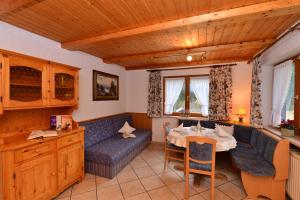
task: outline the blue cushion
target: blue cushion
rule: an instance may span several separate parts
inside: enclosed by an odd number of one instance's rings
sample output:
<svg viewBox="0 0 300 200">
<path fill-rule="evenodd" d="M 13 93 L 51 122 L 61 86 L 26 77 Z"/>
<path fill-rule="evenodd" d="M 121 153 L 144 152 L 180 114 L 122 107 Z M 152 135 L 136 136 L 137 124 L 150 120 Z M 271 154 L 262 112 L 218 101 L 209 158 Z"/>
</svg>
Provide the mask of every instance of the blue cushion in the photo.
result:
<svg viewBox="0 0 300 200">
<path fill-rule="evenodd" d="M 248 143 L 250 144 L 252 132 L 252 130 L 255 128 L 249 127 L 244 126 L 236 125 L 234 127 L 234 135 L 233 135 L 237 141 L 244 142 L 244 143 Z"/>
<path fill-rule="evenodd" d="M 240 156 L 247 155 L 247 157 L 251 157 L 256 158 L 258 156 L 255 147 L 254 149 L 251 145 L 244 143 L 238 142 L 236 148 L 231 150 L 231 152 L 232 154 Z"/>
<path fill-rule="evenodd" d="M 274 176 L 275 174 L 275 170 L 272 164 L 271 164 L 259 156 L 254 157 L 252 156 L 248 156 L 248 154 L 242 154 L 244 155 L 234 153 L 232 150 L 231 153 L 232 158 L 240 170 L 244 171 L 256 176 Z"/>
<path fill-rule="evenodd" d="M 191 169 L 203 170 L 204 171 L 211 171 L 211 164 L 200 164 L 192 161 L 191 160 L 189 164 Z"/>
<path fill-rule="evenodd" d="M 113 133 L 114 134 L 118 134 L 118 131 L 122 128 L 126 121 L 128 122 L 130 126 L 133 126 L 132 119 L 130 114 L 120 114 L 122 115 L 118 115 L 111 118 L 112 119 Z"/>
<path fill-rule="evenodd" d="M 80 123 L 80 126 L 84 126 L 85 128 L 85 147 L 88 147 L 100 142 L 114 135 L 113 134 L 112 120 L 108 118 L 106 119 L 102 119 L 85 122 Z"/>
<path fill-rule="evenodd" d="M 190 154 L 190 158 L 201 161 L 211 161 L 212 159 L 212 146 L 213 145 L 204 143 L 205 144 L 200 144 L 195 142 L 191 142 L 189 146 Z M 202 164 L 190 161 L 190 167 L 194 169 L 197 169 L 209 171 L 211 170 L 211 164 Z"/>
<path fill-rule="evenodd" d="M 267 140 L 265 149 L 264 154 L 264 156 L 263 154 L 265 160 L 266 160 L 270 163 L 272 164 L 273 162 L 273 158 L 275 150 L 276 147 L 278 142 L 270 137 L 268 137 Z"/>
<path fill-rule="evenodd" d="M 215 128 L 215 124 L 217 123 L 223 125 L 227 125 L 229 126 L 230 124 L 225 123 L 221 121 L 207 120 L 201 120 L 200 123 L 201 126 L 205 128 L 215 129 L 213 128 Z M 179 123 L 179 125 L 183 123 L 184 128 L 185 127 L 196 126 L 198 124 L 198 120 L 191 120 L 183 119 L 179 119 L 178 125 Z"/>
<path fill-rule="evenodd" d="M 94 145 L 90 146 L 87 148 L 85 148 L 85 160 L 103 164 L 108 165 L 113 165 L 117 163 L 128 154 L 135 149 L 140 145 L 148 141 L 151 141 L 151 132 L 147 130 L 142 129 L 138 129 L 132 133 L 136 135 L 136 138 L 128 138 L 126 139 L 122 138 L 121 134 L 115 135 L 112 137 Z"/>
<path fill-rule="evenodd" d="M 187 120 L 179 119 L 178 124 L 180 124 L 178 125 L 183 124 L 184 127 L 196 126 L 198 124 L 198 120 Z"/>
</svg>

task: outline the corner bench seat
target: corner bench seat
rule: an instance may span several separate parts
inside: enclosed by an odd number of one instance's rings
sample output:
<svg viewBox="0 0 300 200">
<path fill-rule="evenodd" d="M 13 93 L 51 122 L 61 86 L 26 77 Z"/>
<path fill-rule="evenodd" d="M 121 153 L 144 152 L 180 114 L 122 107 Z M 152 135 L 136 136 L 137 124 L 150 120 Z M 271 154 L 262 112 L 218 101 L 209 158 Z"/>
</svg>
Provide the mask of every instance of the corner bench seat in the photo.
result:
<svg viewBox="0 0 300 200">
<path fill-rule="evenodd" d="M 136 135 L 136 138 L 130 138 L 124 139 L 120 134 L 109 138 L 101 142 L 88 147 L 85 150 L 85 160 L 103 164 L 107 165 L 111 165 L 115 164 L 124 157 L 129 154 L 135 149 L 142 143 L 146 141 L 151 140 L 151 135 L 150 131 L 142 129 L 138 129 L 132 133 Z"/>
<path fill-rule="evenodd" d="M 239 142 L 236 148 L 230 151 L 232 158 L 237 166 L 241 170 L 252 174 L 256 176 L 275 176 L 275 169 L 273 165 L 273 157 L 277 143 L 277 141 L 267 136 L 256 129 L 253 129 L 251 135 L 249 143 L 245 143 Z"/>
<path fill-rule="evenodd" d="M 274 200 L 280 200 L 285 199 L 285 187 L 288 176 L 289 154 L 289 142 L 285 139 L 272 135 L 261 129 L 257 129 L 253 127 L 237 125 L 234 125 L 234 133 L 233 135 L 237 141 L 237 147 L 230 150 L 231 157 L 237 168 L 241 170 L 241 176 L 244 188 L 249 198 L 253 199 L 261 195 Z M 206 120 L 208 121 L 199 121 L 202 127 L 214 129 L 216 124 L 227 125 L 232 125 L 222 121 L 218 122 L 219 121 Z M 183 123 L 184 126 L 196 125 L 198 121 L 181 119 L 179 120 L 179 124 Z"/>
<path fill-rule="evenodd" d="M 141 129 L 137 129 L 134 133 L 136 136 L 136 138 L 123 138 L 118 131 L 123 126 L 126 121 L 133 127 L 133 121 L 131 115 L 126 113 L 127 114 L 121 114 L 114 116 L 88 121 L 79 123 L 80 125 L 85 127 L 85 170 L 86 172 L 109 178 L 112 178 L 120 171 L 133 159 L 148 146 L 151 142 L 152 138 L 152 134 L 150 130 Z"/>
</svg>

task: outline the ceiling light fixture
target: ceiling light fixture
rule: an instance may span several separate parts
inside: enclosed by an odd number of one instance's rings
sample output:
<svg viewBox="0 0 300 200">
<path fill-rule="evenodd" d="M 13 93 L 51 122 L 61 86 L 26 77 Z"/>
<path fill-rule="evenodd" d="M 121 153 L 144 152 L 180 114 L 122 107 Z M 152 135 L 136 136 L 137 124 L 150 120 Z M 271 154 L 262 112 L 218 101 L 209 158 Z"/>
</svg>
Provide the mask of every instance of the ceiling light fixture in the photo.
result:
<svg viewBox="0 0 300 200">
<path fill-rule="evenodd" d="M 187 55 L 186 60 L 189 62 L 193 60 L 191 59 L 193 59 L 191 55 Z"/>
</svg>

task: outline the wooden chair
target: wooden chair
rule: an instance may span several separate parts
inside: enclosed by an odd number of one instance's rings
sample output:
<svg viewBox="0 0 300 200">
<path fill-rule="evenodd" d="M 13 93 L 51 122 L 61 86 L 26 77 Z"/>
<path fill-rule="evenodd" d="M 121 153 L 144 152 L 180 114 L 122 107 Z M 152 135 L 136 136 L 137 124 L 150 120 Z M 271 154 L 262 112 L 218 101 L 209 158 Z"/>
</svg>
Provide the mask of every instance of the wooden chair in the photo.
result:
<svg viewBox="0 0 300 200">
<path fill-rule="evenodd" d="M 165 122 L 163 125 L 164 130 L 164 134 L 165 152 L 164 167 L 164 171 L 166 168 L 166 164 L 171 160 L 180 161 L 184 163 L 184 167 L 185 165 L 185 152 L 186 154 L 185 148 L 174 146 L 176 145 L 171 144 L 167 141 L 167 137 L 170 130 L 169 123 L 170 122 Z M 182 155 L 182 159 L 180 156 L 176 156 L 176 154 Z"/>
<path fill-rule="evenodd" d="M 185 165 L 186 163 L 185 170 L 185 199 L 188 199 L 189 195 L 189 173 L 194 173 L 207 175 L 211 177 L 211 199 L 214 200 L 215 196 L 214 186 L 215 178 L 215 168 L 216 146 L 216 140 L 210 138 L 195 136 L 187 136 L 186 139 L 186 158 Z"/>
</svg>

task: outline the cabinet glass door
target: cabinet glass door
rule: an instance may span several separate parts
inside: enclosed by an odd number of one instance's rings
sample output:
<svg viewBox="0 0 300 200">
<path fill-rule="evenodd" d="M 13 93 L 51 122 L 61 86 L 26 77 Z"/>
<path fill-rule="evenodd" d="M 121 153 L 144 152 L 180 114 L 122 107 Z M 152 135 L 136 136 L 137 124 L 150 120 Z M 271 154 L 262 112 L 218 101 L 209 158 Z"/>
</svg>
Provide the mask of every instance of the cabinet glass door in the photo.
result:
<svg viewBox="0 0 300 200">
<path fill-rule="evenodd" d="M 77 83 L 77 71 L 75 70 L 70 69 L 60 65 L 54 64 L 49 65 L 50 71 L 50 92 L 51 94 L 50 105 L 55 106 L 59 105 L 64 106 L 64 105 L 68 106 L 68 105 L 72 106 L 77 104 L 77 92 L 78 88 Z"/>
<path fill-rule="evenodd" d="M 74 76 L 64 73 L 56 73 L 55 76 L 55 99 L 57 99 L 63 101 L 69 101 L 73 99 L 74 99 Z"/>
<path fill-rule="evenodd" d="M 12 100 L 24 102 L 28 102 L 37 101 L 42 99 L 42 71 L 40 71 L 36 69 L 24 66 L 10 66 L 10 100 Z"/>
<path fill-rule="evenodd" d="M 45 105 L 47 96 L 46 74 L 46 67 L 45 63 L 37 61 L 30 59 L 19 57 L 8 57 L 4 69 L 5 72 L 4 77 L 6 79 L 5 84 L 4 107 L 10 108 L 33 107 L 40 107 Z"/>
</svg>

